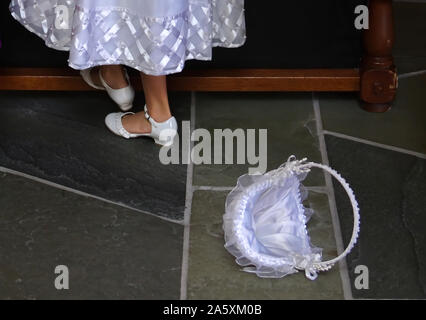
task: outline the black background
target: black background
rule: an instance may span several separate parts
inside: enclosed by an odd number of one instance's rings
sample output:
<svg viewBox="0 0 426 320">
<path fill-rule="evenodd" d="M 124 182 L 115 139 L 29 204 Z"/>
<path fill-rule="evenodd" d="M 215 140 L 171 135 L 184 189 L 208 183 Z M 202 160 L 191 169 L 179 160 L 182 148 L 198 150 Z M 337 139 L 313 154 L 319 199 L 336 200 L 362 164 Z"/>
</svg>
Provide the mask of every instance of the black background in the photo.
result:
<svg viewBox="0 0 426 320">
<path fill-rule="evenodd" d="M 354 26 L 355 15 L 354 10 L 357 5 L 366 4 L 367 0 L 313 0 L 305 1 L 271 0 L 267 1 L 253 0 L 246 0 L 247 41 L 243 47 L 236 49 L 228 49 L 218 48 L 214 49 L 214 60 L 210 62 L 200 61 L 188 61 L 187 66 L 191 68 L 207 67 L 218 68 L 348 68 L 357 67 L 362 53 L 361 38 L 361 31 L 356 30 Z M 0 35 L 2 42 L 2 49 L 0 49 L 0 66 L 17 67 L 53 67 L 66 66 L 68 53 L 47 48 L 42 40 L 27 30 L 12 18 L 8 10 L 9 0 L 2 0 L 0 10 Z"/>
</svg>

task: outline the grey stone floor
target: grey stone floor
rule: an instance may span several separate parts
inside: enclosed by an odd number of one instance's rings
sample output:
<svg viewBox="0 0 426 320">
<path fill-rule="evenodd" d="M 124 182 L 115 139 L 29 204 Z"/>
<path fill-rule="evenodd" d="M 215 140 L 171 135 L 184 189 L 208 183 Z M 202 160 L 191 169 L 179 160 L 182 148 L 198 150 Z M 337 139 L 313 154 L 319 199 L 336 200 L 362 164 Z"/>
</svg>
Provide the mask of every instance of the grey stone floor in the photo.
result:
<svg viewBox="0 0 426 320">
<path fill-rule="evenodd" d="M 161 220 L 157 218 L 99 200 L 69 192 L 11 174 L 0 173 L 0 299 L 179 299 L 179 291 L 170 289 L 180 287 L 183 229 L 181 225 Z M 57 265 L 66 265 L 69 270 L 69 290 L 57 290 L 54 286 L 55 277 L 54 270 Z"/>
<path fill-rule="evenodd" d="M 426 238 L 424 234 L 426 211 L 426 111 L 426 74 L 405 74 L 425 70 L 426 44 L 418 32 L 408 32 L 414 28 L 420 31 L 425 27 L 411 19 L 413 10 L 425 10 L 425 4 L 397 3 L 396 17 L 405 38 L 397 42 L 396 55 L 402 74 L 398 97 L 392 109 L 384 114 L 371 114 L 359 109 L 357 97 L 353 94 L 229 93 L 172 93 L 170 98 L 174 114 L 179 121 L 190 120 L 195 128 L 214 129 L 268 129 L 267 170 L 275 169 L 292 154 L 319 162 L 328 162 L 349 181 L 355 192 L 361 208 L 361 231 L 358 244 L 343 264 L 319 275 L 316 281 L 307 280 L 302 273 L 279 279 L 264 279 L 242 272 L 223 246 L 222 218 L 226 196 L 241 175 L 247 172 L 248 165 L 162 165 L 158 159 L 158 148 L 148 139 L 125 141 L 112 135 L 104 128 L 103 116 L 116 108 L 103 94 L 0 92 L 0 299 L 359 299 L 426 298 Z M 352 225 L 352 217 L 347 197 L 339 185 L 328 185 L 321 172 L 313 172 L 305 182 L 310 191 L 306 204 L 317 212 L 307 226 L 313 243 L 323 248 L 325 258 L 336 256 L 340 243 L 348 243 Z M 67 265 L 70 275 L 70 290 L 55 290 L 55 270 L 57 265 Z M 355 269 L 359 264 L 369 268 L 369 289 L 357 290 Z M 143 105 L 143 98 L 138 95 L 137 106 Z"/>
<path fill-rule="evenodd" d="M 16 170 L 103 198 L 121 203 L 135 209 L 152 213 L 176 220 L 183 219 L 187 165 L 177 165 L 163 166 L 158 158 L 159 147 L 149 138 L 125 141 L 105 130 L 104 119 L 105 115 L 117 109 L 108 97 L 100 93 L 57 93 L 3 92 L 1 96 L 0 121 L 0 165 L 12 169 Z M 189 119 L 190 94 L 172 94 L 173 111 L 179 123 Z M 134 104 L 143 106 L 143 100 L 139 97 Z"/>
</svg>

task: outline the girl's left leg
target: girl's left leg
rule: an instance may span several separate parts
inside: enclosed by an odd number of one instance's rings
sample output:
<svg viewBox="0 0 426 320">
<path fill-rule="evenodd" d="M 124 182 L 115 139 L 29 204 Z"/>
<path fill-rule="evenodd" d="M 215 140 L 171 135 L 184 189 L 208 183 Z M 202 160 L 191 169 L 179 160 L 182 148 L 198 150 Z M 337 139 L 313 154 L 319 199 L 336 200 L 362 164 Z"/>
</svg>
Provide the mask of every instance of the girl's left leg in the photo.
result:
<svg viewBox="0 0 426 320">
<path fill-rule="evenodd" d="M 120 65 L 103 65 L 79 71 L 82 77 L 87 84 L 92 87 L 105 90 L 109 96 L 119 107 L 123 111 L 129 111 L 133 106 L 133 102 L 135 94 L 134 90 L 128 80 L 126 69 Z"/>
<path fill-rule="evenodd" d="M 113 89 L 120 89 L 129 86 L 129 84 L 126 79 L 123 67 L 120 65 L 102 65 L 104 66 L 95 67 L 91 69 L 91 78 L 94 84 L 101 87 L 103 86 L 99 77 L 99 69 L 105 82 Z"/>
</svg>

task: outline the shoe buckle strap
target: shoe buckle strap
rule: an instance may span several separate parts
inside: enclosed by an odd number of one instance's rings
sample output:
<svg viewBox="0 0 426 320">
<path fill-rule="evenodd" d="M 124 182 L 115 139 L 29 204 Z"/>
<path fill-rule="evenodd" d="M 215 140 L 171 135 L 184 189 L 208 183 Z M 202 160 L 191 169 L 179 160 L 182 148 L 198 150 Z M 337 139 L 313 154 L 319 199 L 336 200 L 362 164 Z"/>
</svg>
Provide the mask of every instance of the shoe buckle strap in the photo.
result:
<svg viewBox="0 0 426 320">
<path fill-rule="evenodd" d="M 148 112 L 146 105 L 145 106 L 144 111 L 145 117 L 151 124 L 152 127 L 157 127 L 157 124 L 153 118 L 152 120 L 152 118 Z"/>
<path fill-rule="evenodd" d="M 116 118 L 117 124 L 117 126 L 119 129 L 120 134 L 127 139 L 129 139 L 131 136 L 131 134 L 123 127 L 122 122 L 122 118 L 127 115 L 131 114 L 135 114 L 132 112 L 127 112 L 121 115 Z"/>
<path fill-rule="evenodd" d="M 121 135 L 127 139 L 131 138 L 130 137 L 130 135 L 124 128 L 120 128 L 119 131 Z"/>
</svg>

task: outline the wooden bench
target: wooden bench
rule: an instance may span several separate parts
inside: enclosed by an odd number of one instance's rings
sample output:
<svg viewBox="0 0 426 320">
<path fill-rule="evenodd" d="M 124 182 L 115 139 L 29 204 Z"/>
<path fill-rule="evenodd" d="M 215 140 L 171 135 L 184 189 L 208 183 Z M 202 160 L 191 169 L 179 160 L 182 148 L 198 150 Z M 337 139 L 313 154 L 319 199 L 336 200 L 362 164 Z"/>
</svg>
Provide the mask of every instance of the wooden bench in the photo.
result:
<svg viewBox="0 0 426 320">
<path fill-rule="evenodd" d="M 348 0 L 272 1 L 268 3 L 252 0 L 246 0 L 247 43 L 242 47 L 235 49 L 214 48 L 214 61 L 187 61 L 184 72 L 167 77 L 170 90 L 191 91 L 298 91 L 316 92 L 336 91 L 359 92 L 363 108 L 373 112 L 383 112 L 389 109 L 397 91 L 397 77 L 392 54 L 394 40 L 392 0 Z M 82 81 L 77 71 L 66 67 L 67 53 L 48 49 L 41 40 L 26 30 L 9 15 L 6 1 L 1 6 L 1 36 L 3 47 L 0 51 L 0 90 L 51 90 L 70 91 L 93 90 Z M 357 30 L 354 25 L 356 5 L 369 4 L 370 28 L 363 31 Z M 142 89 L 138 75 L 135 71 L 132 75 L 132 82 L 137 89 Z"/>
</svg>

